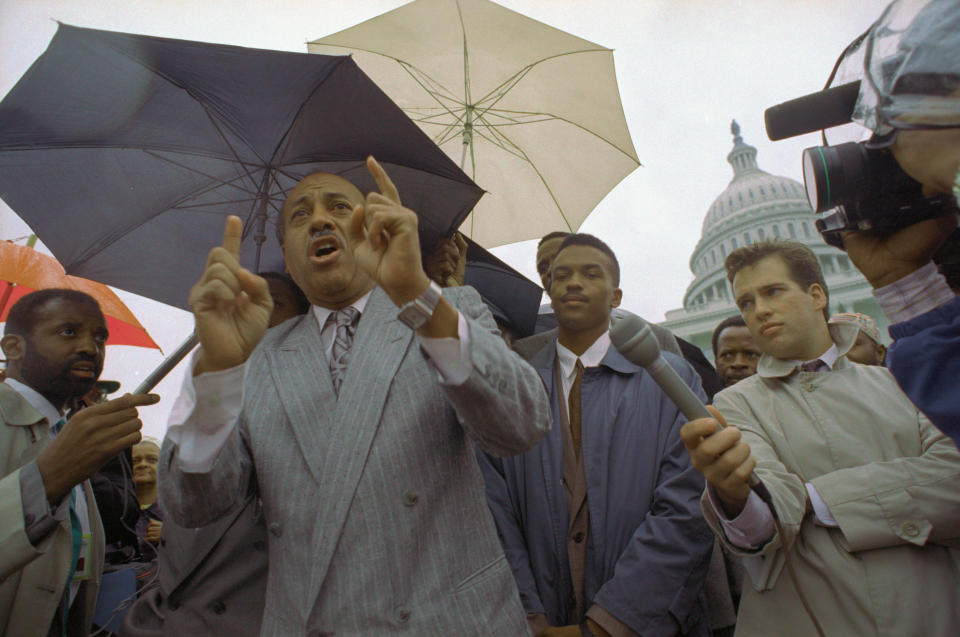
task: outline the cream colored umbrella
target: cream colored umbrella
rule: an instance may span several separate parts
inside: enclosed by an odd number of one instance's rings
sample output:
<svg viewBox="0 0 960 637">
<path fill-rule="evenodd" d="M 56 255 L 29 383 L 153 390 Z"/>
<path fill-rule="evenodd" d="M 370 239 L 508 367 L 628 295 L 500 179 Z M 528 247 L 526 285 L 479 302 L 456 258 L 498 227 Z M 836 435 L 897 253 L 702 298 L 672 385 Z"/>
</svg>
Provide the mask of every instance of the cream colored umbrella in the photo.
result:
<svg viewBox="0 0 960 637">
<path fill-rule="evenodd" d="M 611 50 L 549 26 L 486 0 L 419 0 L 308 44 L 310 53 L 352 54 L 360 67 L 453 159 L 487 192 L 459 229 L 486 248 L 536 237 L 558 230 L 575 231 L 600 200 L 639 164 L 622 109 Z"/>
</svg>

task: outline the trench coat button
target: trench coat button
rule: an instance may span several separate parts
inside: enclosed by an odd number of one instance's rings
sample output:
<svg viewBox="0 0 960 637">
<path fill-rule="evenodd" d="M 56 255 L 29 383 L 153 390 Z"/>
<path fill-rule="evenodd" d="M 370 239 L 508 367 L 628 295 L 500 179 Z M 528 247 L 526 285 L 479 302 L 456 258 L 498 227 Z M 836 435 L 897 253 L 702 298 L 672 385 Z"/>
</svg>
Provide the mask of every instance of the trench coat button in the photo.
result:
<svg viewBox="0 0 960 637">
<path fill-rule="evenodd" d="M 583 542 L 585 535 L 582 531 L 575 533 L 572 538 L 574 542 L 578 544 Z"/>
<path fill-rule="evenodd" d="M 920 533 L 919 529 L 916 524 L 910 522 L 906 522 L 902 527 L 905 534 L 910 537 L 916 537 Z"/>
<path fill-rule="evenodd" d="M 211 608 L 215 614 L 219 615 L 223 614 L 226 610 L 226 604 L 221 600 L 216 601 L 211 607 Z"/>
<path fill-rule="evenodd" d="M 398 622 L 403 623 L 407 622 L 409 620 L 411 612 L 407 607 L 403 606 L 398 606 L 395 610 L 395 617 Z"/>
<path fill-rule="evenodd" d="M 269 529 L 270 533 L 279 538 L 282 534 L 282 529 L 280 523 L 274 522 L 269 525 Z"/>
<path fill-rule="evenodd" d="M 417 493 L 413 491 L 409 491 L 404 494 L 403 499 L 403 504 L 406 506 L 411 507 L 415 506 L 418 502 L 419 497 Z"/>
</svg>

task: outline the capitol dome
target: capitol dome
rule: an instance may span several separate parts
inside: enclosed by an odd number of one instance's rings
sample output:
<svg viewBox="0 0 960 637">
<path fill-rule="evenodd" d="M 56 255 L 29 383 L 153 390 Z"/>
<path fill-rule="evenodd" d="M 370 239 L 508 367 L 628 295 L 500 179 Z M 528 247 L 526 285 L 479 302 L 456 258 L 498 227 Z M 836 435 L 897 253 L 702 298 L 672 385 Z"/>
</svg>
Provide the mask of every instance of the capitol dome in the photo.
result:
<svg viewBox="0 0 960 637">
<path fill-rule="evenodd" d="M 761 170 L 757 163 L 757 149 L 743 141 L 738 123 L 731 123 L 733 147 L 726 159 L 733 169 L 733 176 L 727 187 L 711 204 L 704 219 L 701 236 L 690 258 L 690 266 L 695 278 L 684 293 L 683 308 L 667 312 L 665 326 L 709 352 L 711 327 L 736 311 L 722 262 L 728 254 L 739 247 L 767 239 L 786 239 L 803 243 L 813 250 L 820 262 L 830 293 L 832 311 L 863 311 L 886 323 L 879 314 L 868 285 L 843 252 L 826 245 L 814 226 L 815 216 L 807 201 L 804 187 L 797 181 Z"/>
</svg>

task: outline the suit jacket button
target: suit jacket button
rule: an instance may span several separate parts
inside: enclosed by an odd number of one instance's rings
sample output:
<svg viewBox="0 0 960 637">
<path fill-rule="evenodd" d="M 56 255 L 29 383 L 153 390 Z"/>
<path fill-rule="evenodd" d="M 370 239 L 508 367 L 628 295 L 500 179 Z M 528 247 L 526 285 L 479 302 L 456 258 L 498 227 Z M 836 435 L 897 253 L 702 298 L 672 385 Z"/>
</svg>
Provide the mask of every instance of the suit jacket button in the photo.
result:
<svg viewBox="0 0 960 637">
<path fill-rule="evenodd" d="M 407 607 L 403 606 L 398 606 L 395 611 L 395 616 L 398 622 L 404 623 L 408 621 L 410 616 L 410 611 Z"/>
<path fill-rule="evenodd" d="M 269 529 L 270 533 L 279 538 L 282 534 L 282 529 L 280 523 L 274 522 L 269 525 Z"/>
<path fill-rule="evenodd" d="M 405 506 L 412 507 L 416 505 L 418 501 L 419 497 L 417 493 L 413 491 L 409 491 L 404 494 L 403 498 L 403 502 Z"/>
<path fill-rule="evenodd" d="M 572 539 L 575 543 L 579 544 L 579 543 L 583 542 L 584 538 L 585 538 L 585 534 L 581 531 L 574 534 Z"/>
<path fill-rule="evenodd" d="M 221 600 L 216 601 L 211 607 L 211 608 L 215 614 L 220 615 L 224 613 L 226 609 L 226 604 Z"/>
</svg>

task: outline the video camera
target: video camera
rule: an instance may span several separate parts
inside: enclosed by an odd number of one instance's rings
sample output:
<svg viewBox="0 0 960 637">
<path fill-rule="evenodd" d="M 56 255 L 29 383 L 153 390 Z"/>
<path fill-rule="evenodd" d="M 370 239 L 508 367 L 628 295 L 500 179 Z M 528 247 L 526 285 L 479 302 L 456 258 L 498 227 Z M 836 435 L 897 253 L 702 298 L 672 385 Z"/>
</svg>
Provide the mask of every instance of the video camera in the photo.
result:
<svg viewBox="0 0 960 637">
<path fill-rule="evenodd" d="M 822 129 L 824 144 L 804 150 L 802 160 L 806 192 L 813 211 L 821 215 L 815 225 L 828 244 L 843 249 L 841 233 L 850 230 L 884 236 L 923 220 L 958 212 L 956 197 L 944 194 L 924 198 L 921 184 L 909 176 L 897 162 L 890 148 L 899 129 L 931 129 L 960 127 L 960 71 L 957 67 L 960 49 L 956 0 L 902 0 L 892 3 L 877 22 L 842 52 L 824 90 L 768 108 L 764 116 L 769 139 L 775 141 Z M 828 144 L 827 130 L 856 122 L 874 133 L 865 141 Z M 839 70 L 862 78 L 833 86 Z"/>
</svg>

